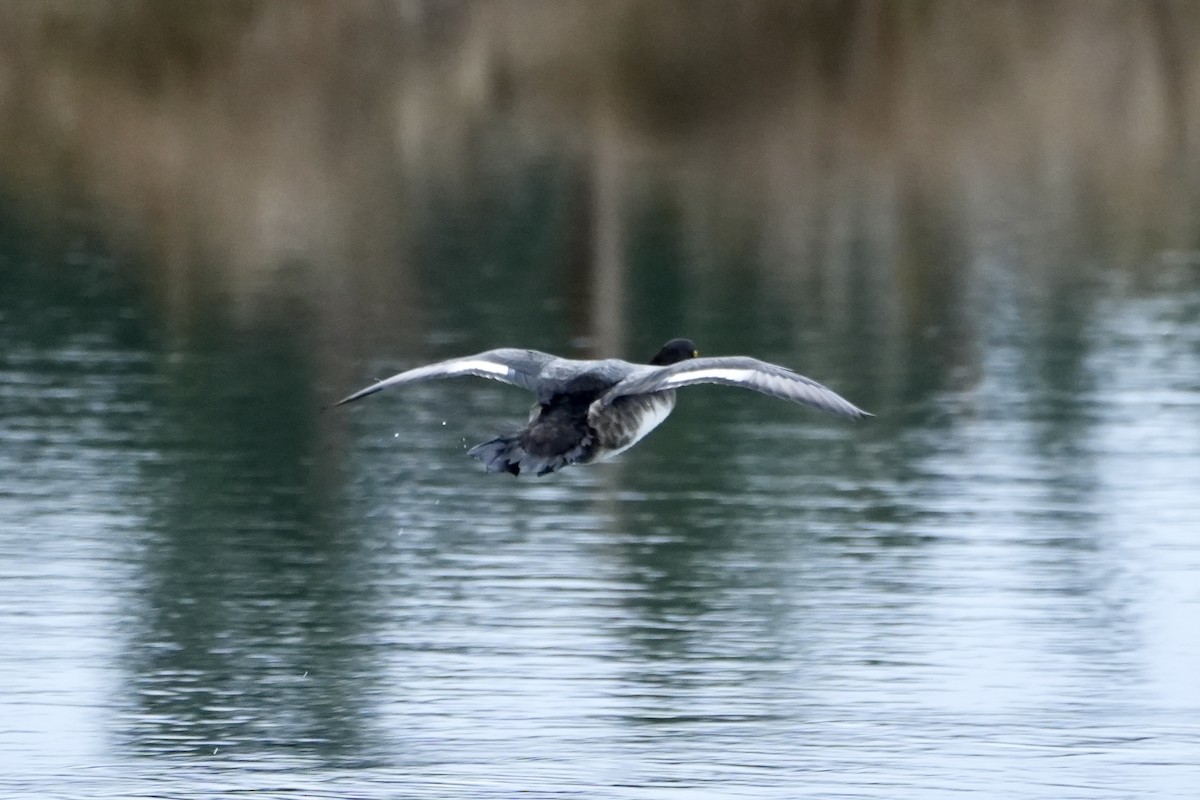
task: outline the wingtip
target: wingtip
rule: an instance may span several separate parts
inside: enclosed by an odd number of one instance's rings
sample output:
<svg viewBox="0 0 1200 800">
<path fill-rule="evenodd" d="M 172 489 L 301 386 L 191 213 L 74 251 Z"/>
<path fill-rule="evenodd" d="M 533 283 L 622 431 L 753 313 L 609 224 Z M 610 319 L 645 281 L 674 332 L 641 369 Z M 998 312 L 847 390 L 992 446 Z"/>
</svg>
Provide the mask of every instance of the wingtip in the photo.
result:
<svg viewBox="0 0 1200 800">
<path fill-rule="evenodd" d="M 825 409 L 835 414 L 855 420 L 867 418 L 873 418 L 875 415 L 862 409 L 847 401 L 843 404 L 840 404 L 836 407 L 832 407 Z"/>
<path fill-rule="evenodd" d="M 360 399 L 378 390 L 378 386 L 372 386 L 349 395 L 331 404 L 324 407 L 322 411 L 330 410 L 342 406 Z"/>
</svg>

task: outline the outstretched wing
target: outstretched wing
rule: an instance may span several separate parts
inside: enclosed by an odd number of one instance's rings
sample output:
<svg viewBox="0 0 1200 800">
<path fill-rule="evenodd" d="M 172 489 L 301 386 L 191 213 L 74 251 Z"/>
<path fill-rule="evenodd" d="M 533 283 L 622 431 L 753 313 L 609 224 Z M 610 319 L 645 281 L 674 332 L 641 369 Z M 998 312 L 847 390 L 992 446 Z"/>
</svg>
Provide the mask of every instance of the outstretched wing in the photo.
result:
<svg viewBox="0 0 1200 800">
<path fill-rule="evenodd" d="M 420 381 L 469 375 L 496 380 L 515 385 L 530 391 L 536 391 L 537 376 L 545 363 L 554 357 L 548 354 L 533 350 L 504 348 L 484 352 L 476 355 L 452 359 L 408 370 L 368 386 L 338 401 L 335 406 L 352 402 L 386 388 Z"/>
<path fill-rule="evenodd" d="M 873 416 L 843 398 L 832 390 L 806 377 L 785 368 L 748 357 L 710 357 L 691 359 L 664 367 L 640 370 L 617 384 L 600 399 L 601 405 L 610 405 L 620 397 L 650 393 L 704 383 L 718 384 L 742 387 L 832 413 L 852 417 Z"/>
</svg>

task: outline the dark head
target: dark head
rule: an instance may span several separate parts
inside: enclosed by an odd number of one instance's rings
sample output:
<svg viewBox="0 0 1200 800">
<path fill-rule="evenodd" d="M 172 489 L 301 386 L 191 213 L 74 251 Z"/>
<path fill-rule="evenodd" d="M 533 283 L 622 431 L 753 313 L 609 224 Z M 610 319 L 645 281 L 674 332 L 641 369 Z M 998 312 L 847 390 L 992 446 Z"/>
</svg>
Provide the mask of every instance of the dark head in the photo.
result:
<svg viewBox="0 0 1200 800">
<path fill-rule="evenodd" d="M 677 338 L 667 342 L 650 361 L 650 365 L 661 366 L 673 364 L 699 356 L 694 343 L 690 339 Z"/>
</svg>

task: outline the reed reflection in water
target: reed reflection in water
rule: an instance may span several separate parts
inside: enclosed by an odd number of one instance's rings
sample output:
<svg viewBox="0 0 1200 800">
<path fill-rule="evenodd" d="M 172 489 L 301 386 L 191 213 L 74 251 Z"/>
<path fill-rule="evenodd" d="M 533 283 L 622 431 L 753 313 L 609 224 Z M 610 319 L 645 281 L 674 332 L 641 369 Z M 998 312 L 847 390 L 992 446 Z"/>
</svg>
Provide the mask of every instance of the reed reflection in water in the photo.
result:
<svg viewBox="0 0 1200 800">
<path fill-rule="evenodd" d="M 157 11 L 157 4 L 8 4 L 0 12 L 0 510 L 0 792 L 20 796 L 138 797 L 253 792 L 266 797 L 816 797 L 1191 798 L 1200 776 L 1197 496 L 1200 280 L 1195 243 L 1196 54 L 1184 35 L 1195 14 L 1183 4 L 938 5 L 826 4 L 637 4 L 552 6 L 467 2 L 443 5 L 261 3 L 238 10 Z M 722 388 L 688 390 L 671 420 L 618 462 L 528 482 L 482 476 L 463 451 L 524 417 L 527 397 L 489 382 L 443 382 L 380 395 L 345 414 L 318 410 L 363 382 L 415 364 L 504 344 L 640 358 L 675 334 L 693 335 L 707 354 L 747 352 L 814 375 L 879 415 L 858 427 Z"/>
</svg>

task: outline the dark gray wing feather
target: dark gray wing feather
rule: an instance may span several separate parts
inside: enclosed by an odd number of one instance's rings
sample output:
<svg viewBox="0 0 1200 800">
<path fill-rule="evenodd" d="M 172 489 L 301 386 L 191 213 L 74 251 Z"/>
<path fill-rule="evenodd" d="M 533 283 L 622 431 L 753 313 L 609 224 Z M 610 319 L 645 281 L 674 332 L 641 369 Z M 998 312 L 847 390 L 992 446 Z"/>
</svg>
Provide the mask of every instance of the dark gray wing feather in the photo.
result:
<svg viewBox="0 0 1200 800">
<path fill-rule="evenodd" d="M 408 370 L 368 386 L 338 401 L 335 406 L 352 402 L 386 388 L 421 381 L 467 375 L 501 381 L 535 392 L 539 373 L 544 365 L 555 357 L 548 354 L 533 350 L 504 348 L 483 352 L 475 355 L 452 359 Z"/>
<path fill-rule="evenodd" d="M 852 417 L 872 416 L 820 383 L 785 368 L 748 357 L 733 356 L 691 359 L 664 367 L 648 367 L 636 372 L 620 382 L 601 398 L 602 405 L 610 405 L 620 397 L 664 391 L 702 383 L 718 384 L 742 387 L 832 413 Z"/>
</svg>

